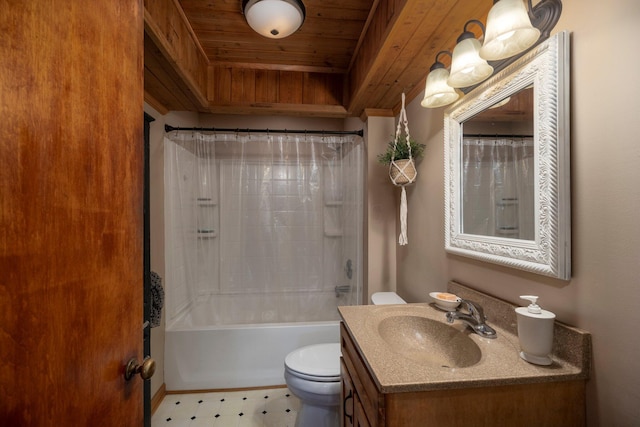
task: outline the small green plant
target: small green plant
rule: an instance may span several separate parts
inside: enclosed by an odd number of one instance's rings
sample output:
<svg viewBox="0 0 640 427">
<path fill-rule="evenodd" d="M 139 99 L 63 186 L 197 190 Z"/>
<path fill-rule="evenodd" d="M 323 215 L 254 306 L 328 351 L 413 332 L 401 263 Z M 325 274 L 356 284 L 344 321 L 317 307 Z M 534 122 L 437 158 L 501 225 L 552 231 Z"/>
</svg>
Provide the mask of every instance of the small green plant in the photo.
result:
<svg viewBox="0 0 640 427">
<path fill-rule="evenodd" d="M 382 164 L 390 164 L 392 160 L 409 159 L 409 148 L 407 144 L 405 136 L 400 136 L 397 145 L 394 143 L 394 139 L 388 143 L 386 151 L 378 155 L 377 159 Z M 411 156 L 414 160 L 418 160 L 423 156 L 426 145 L 417 143 L 414 139 L 410 139 Z"/>
</svg>

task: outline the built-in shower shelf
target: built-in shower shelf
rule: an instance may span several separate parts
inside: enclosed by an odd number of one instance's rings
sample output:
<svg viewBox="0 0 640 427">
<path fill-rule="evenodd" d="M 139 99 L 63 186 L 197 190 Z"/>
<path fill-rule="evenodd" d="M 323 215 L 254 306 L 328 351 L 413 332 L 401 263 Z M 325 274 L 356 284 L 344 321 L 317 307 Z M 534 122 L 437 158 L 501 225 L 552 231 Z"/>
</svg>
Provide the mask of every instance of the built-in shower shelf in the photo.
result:
<svg viewBox="0 0 640 427">
<path fill-rule="evenodd" d="M 334 207 L 342 206 L 343 205 L 343 201 L 339 200 L 331 200 L 329 201 L 325 201 L 325 205 L 327 206 Z"/>
<path fill-rule="evenodd" d="M 325 237 L 342 237 L 343 235 L 343 231 L 340 229 L 326 229 L 324 232 Z"/>
<path fill-rule="evenodd" d="M 519 204 L 518 198 L 504 198 L 496 202 L 496 206 L 502 207 L 509 206 L 515 206 Z"/>
<path fill-rule="evenodd" d="M 198 238 L 204 239 L 215 238 L 217 237 L 217 232 L 214 230 L 203 229 L 199 229 L 198 231 L 197 229 Z"/>
<path fill-rule="evenodd" d="M 210 198 L 198 198 L 197 201 L 198 206 L 215 206 L 217 205 L 216 201 Z"/>
</svg>

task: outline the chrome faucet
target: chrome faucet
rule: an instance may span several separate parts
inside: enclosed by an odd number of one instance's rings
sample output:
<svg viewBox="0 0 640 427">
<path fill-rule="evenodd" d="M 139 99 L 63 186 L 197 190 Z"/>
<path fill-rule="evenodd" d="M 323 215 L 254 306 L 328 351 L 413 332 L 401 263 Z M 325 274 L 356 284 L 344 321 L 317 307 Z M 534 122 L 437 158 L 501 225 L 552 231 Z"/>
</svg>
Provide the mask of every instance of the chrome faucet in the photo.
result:
<svg viewBox="0 0 640 427">
<path fill-rule="evenodd" d="M 447 312 L 446 317 L 448 323 L 453 323 L 456 319 L 460 320 L 472 328 L 474 332 L 485 338 L 496 338 L 496 331 L 485 323 L 486 318 L 483 311 L 482 307 L 476 303 L 468 300 L 461 299 L 461 305 L 466 306 L 467 313 L 459 311 L 453 311 Z"/>
</svg>

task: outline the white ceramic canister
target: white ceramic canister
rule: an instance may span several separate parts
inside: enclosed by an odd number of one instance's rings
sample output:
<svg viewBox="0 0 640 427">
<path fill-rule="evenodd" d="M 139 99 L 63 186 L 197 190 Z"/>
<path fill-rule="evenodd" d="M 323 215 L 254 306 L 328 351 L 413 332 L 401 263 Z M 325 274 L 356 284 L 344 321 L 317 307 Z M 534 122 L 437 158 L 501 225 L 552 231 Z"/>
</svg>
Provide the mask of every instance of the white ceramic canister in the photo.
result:
<svg viewBox="0 0 640 427">
<path fill-rule="evenodd" d="M 537 296 L 526 295 L 519 297 L 531 302 L 530 306 L 516 308 L 518 333 L 521 350 L 520 357 L 528 362 L 539 365 L 549 365 L 553 362 L 550 356 L 552 350 L 555 315 L 554 313 L 541 309 L 537 304 Z"/>
</svg>

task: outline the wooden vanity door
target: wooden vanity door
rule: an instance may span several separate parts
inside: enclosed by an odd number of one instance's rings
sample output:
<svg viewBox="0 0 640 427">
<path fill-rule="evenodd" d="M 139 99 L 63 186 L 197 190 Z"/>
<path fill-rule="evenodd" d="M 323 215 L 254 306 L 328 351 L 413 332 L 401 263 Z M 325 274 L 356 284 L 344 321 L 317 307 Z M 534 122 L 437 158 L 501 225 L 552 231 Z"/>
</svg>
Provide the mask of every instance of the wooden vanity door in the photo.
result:
<svg viewBox="0 0 640 427">
<path fill-rule="evenodd" d="M 354 402 L 354 427 L 370 427 L 370 423 L 369 423 L 360 400 L 358 399 L 356 394 L 356 398 Z"/>
<path fill-rule="evenodd" d="M 357 396 L 351 378 L 342 358 L 340 362 L 341 368 L 341 395 L 340 418 L 342 427 L 354 427 L 354 422 L 355 409 L 354 401 Z"/>
</svg>

